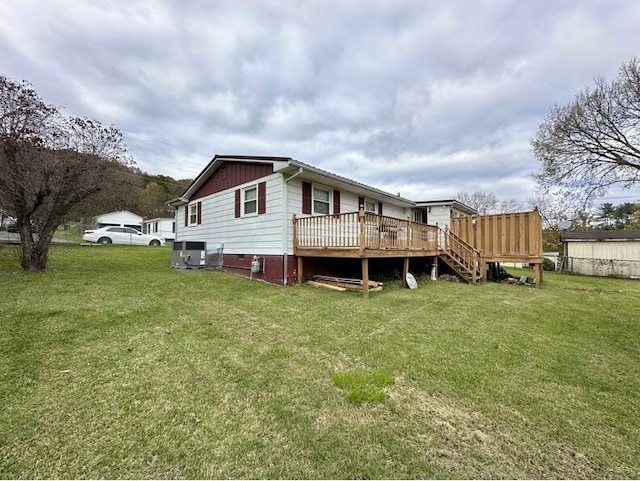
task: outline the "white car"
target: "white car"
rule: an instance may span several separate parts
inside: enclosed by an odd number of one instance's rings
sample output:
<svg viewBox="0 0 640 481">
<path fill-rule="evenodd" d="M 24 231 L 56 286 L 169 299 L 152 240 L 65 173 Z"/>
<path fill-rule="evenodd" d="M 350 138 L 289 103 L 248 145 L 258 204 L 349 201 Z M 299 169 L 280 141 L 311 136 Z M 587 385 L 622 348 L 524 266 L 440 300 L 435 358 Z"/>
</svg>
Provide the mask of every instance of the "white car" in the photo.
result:
<svg viewBox="0 0 640 481">
<path fill-rule="evenodd" d="M 103 244 L 147 245 L 152 246 L 165 246 L 165 239 L 155 235 L 150 235 L 144 234 L 135 229 L 127 227 L 114 227 L 106 227 L 95 230 L 85 232 L 82 238 L 84 241 Z"/>
</svg>

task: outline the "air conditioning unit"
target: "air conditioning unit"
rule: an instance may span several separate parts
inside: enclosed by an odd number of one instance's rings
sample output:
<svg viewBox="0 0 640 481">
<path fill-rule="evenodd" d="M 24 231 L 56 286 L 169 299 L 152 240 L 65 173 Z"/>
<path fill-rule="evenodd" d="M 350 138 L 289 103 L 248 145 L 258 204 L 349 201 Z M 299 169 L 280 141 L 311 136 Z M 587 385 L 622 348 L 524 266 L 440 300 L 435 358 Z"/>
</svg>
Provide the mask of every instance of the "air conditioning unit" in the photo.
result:
<svg viewBox="0 0 640 481">
<path fill-rule="evenodd" d="M 173 243 L 172 257 L 171 262 L 171 267 L 179 269 L 196 269 L 205 268 L 207 260 L 206 253 L 206 242 L 194 241 L 179 241 Z"/>
<path fill-rule="evenodd" d="M 173 243 L 171 267 L 178 269 L 198 269 L 207 268 L 222 269 L 224 244 L 217 244 L 211 249 L 207 250 L 207 242 L 195 241 L 178 241 Z"/>
</svg>

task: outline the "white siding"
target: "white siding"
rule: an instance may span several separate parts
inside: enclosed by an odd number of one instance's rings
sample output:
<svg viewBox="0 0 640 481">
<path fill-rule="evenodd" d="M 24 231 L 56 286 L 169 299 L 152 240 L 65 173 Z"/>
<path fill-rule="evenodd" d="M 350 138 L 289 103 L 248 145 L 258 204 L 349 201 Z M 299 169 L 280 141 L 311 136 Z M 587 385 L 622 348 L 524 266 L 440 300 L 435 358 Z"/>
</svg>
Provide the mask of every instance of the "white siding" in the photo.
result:
<svg viewBox="0 0 640 481">
<path fill-rule="evenodd" d="M 118 225 L 120 226 L 133 225 L 140 226 L 142 225 L 143 217 L 129 211 L 117 211 L 96 216 L 95 219 L 96 224 Z"/>
<path fill-rule="evenodd" d="M 145 233 L 158 235 L 168 240 L 172 240 L 175 238 L 175 234 L 173 228 L 174 219 L 164 218 L 157 218 L 144 221 L 143 226 L 143 232 Z"/>
<path fill-rule="evenodd" d="M 294 213 L 297 217 L 308 217 L 308 214 L 302 214 L 302 182 L 307 180 L 296 178 L 288 183 L 287 202 L 287 217 L 288 221 L 287 244 L 287 253 L 293 256 L 293 223 L 292 221 Z M 340 213 L 356 212 L 359 210 L 358 199 L 363 195 L 343 190 L 340 190 Z M 411 213 L 411 209 L 398 206 L 383 202 L 383 215 L 403 219 L 407 219 Z M 381 201 L 372 196 L 364 196 L 379 203 Z M 333 212 L 333 195 L 331 195 L 331 212 Z M 327 184 L 318 184 L 327 187 Z"/>
<path fill-rule="evenodd" d="M 196 241 L 206 241 L 209 249 L 215 248 L 220 244 L 224 244 L 224 253 L 255 255 L 277 255 L 282 254 L 282 215 L 281 211 L 282 203 L 282 175 L 274 174 L 197 200 L 202 202 L 202 224 L 193 226 L 184 226 L 184 210 L 186 206 L 179 207 L 177 214 L 177 241 L 191 240 Z M 266 181 L 266 214 L 235 218 L 235 190 Z"/>
<path fill-rule="evenodd" d="M 608 240 L 606 241 L 568 241 L 568 246 L 569 256 L 573 257 L 603 259 L 626 260 L 633 260 L 640 261 L 640 241 L 624 241 Z"/>
<path fill-rule="evenodd" d="M 450 222 L 451 210 L 449 206 L 432 206 L 427 208 L 427 220 L 429 225 L 437 225 L 442 228 L 448 227 Z"/>
</svg>

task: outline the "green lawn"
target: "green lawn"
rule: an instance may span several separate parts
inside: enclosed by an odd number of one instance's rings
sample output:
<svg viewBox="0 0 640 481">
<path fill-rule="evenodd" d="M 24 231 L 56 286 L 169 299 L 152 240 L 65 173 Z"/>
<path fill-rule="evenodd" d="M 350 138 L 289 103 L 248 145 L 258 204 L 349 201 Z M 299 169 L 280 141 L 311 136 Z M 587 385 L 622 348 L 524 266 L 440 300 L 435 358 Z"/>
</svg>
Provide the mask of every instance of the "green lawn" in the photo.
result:
<svg viewBox="0 0 640 481">
<path fill-rule="evenodd" d="M 502 284 L 422 283 L 417 291 L 389 285 L 366 301 L 360 294 L 294 286 L 273 286 L 218 272 L 176 271 L 169 268 L 169 248 L 59 246 L 52 249 L 49 274 L 24 275 L 18 270 L 15 247 L 0 246 L 0 478 L 640 478 L 640 282 L 547 274 L 542 289 Z"/>
</svg>

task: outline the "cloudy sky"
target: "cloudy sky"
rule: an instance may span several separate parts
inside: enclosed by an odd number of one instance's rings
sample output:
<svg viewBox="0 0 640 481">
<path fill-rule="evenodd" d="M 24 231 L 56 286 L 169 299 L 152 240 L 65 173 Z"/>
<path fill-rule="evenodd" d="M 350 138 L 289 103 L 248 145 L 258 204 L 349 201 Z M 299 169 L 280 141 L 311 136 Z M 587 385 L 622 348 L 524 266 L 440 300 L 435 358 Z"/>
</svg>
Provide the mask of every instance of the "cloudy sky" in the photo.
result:
<svg viewBox="0 0 640 481">
<path fill-rule="evenodd" d="M 28 79 L 46 101 L 64 107 L 69 114 L 93 117 L 120 128 L 139 167 L 146 172 L 182 178 L 194 177 L 216 153 L 288 156 L 409 198 L 421 200 L 451 198 L 458 192 L 483 190 L 524 200 L 533 193 L 531 174 L 539 169 L 528 142 L 552 106 L 565 103 L 597 77 L 613 78 L 621 64 L 640 54 L 640 2 L 627 0 L 500 0 L 492 1 L 418 0 L 299 1 L 7 0 L 0 3 L 0 73 L 15 80 Z M 614 203 L 635 199 L 637 191 L 608 194 Z"/>
</svg>

